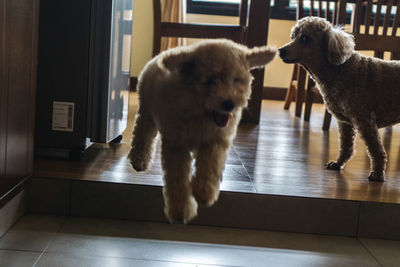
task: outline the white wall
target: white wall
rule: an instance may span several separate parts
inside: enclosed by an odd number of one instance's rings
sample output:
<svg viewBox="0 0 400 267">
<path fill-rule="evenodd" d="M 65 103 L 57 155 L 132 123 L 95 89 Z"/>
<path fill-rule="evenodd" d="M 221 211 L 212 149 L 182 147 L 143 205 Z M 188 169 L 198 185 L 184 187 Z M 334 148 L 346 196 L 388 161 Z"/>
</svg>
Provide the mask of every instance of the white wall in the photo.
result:
<svg viewBox="0 0 400 267">
<path fill-rule="evenodd" d="M 131 68 L 131 76 L 137 77 L 144 66 L 152 57 L 153 35 L 153 17 L 152 0 L 135 0 L 134 3 L 133 26 L 132 33 L 132 45 Z"/>
</svg>

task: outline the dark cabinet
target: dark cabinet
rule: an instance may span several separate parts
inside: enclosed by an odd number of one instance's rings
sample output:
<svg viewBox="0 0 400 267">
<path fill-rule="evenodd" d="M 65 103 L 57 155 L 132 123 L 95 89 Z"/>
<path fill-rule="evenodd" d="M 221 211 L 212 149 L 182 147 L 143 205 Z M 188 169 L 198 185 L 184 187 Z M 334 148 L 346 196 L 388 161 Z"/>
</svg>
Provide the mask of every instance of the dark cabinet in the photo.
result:
<svg viewBox="0 0 400 267">
<path fill-rule="evenodd" d="M 0 34 L 1 36 L 0 47 L 1 54 L 0 59 L 0 90 L 0 199 L 8 192 L 32 173 L 33 159 L 33 141 L 34 115 L 37 56 L 38 22 L 39 0 L 0 0 Z"/>
</svg>

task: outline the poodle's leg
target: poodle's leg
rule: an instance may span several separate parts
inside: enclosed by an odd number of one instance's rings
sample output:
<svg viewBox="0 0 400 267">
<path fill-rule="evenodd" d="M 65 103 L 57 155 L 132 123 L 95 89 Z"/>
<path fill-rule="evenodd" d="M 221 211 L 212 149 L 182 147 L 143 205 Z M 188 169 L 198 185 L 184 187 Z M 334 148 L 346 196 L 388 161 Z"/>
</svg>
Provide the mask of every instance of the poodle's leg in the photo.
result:
<svg viewBox="0 0 400 267">
<path fill-rule="evenodd" d="M 374 120 L 369 120 L 357 123 L 357 129 L 360 133 L 362 138 L 367 146 L 368 152 L 371 162 L 371 167 L 372 171 L 368 178 L 371 181 L 384 181 L 385 175 L 385 171 L 387 158 L 385 150 L 383 145 L 380 139 L 378 128 Z"/>
<path fill-rule="evenodd" d="M 339 145 L 340 145 L 338 157 L 336 161 L 332 161 L 326 165 L 327 168 L 333 170 L 340 170 L 345 164 L 353 155 L 354 153 L 356 133 L 354 126 L 339 121 L 338 123 L 339 133 Z"/>
<path fill-rule="evenodd" d="M 140 105 L 136 118 L 134 127 L 132 140 L 131 145 L 131 149 L 128 156 L 133 167 L 137 171 L 143 171 L 147 169 L 150 162 L 154 153 L 155 147 L 154 140 L 157 134 L 157 129 L 155 125 L 154 121 L 149 112 L 145 111 L 142 105 Z"/>
<path fill-rule="evenodd" d="M 162 164 L 164 172 L 164 185 L 163 189 L 164 201 L 165 206 L 164 211 L 170 222 L 179 222 L 186 223 L 197 215 L 197 203 L 192 195 L 190 184 L 191 166 L 192 159 L 189 151 L 171 144 L 164 140 L 162 140 Z"/>
<path fill-rule="evenodd" d="M 219 143 L 215 144 L 204 145 L 198 148 L 195 155 L 196 159 L 196 172 L 193 178 L 192 183 L 192 188 L 193 194 L 198 202 L 204 205 L 210 206 L 218 199 L 219 193 L 219 186 L 224 168 L 228 150 L 230 144 Z"/>
</svg>

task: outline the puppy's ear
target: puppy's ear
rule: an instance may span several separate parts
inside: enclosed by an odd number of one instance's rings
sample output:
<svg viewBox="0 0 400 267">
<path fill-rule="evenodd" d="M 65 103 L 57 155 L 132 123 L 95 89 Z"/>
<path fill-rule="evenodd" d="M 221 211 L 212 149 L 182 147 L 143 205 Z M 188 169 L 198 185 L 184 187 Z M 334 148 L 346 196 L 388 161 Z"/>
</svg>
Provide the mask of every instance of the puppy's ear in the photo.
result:
<svg viewBox="0 0 400 267">
<path fill-rule="evenodd" d="M 329 62 L 335 65 L 340 65 L 347 61 L 351 56 L 355 46 L 354 39 L 353 35 L 344 32 L 343 28 L 339 27 L 334 27 L 327 32 L 328 42 L 328 49 L 327 54 Z"/>
<path fill-rule="evenodd" d="M 277 49 L 272 47 L 264 46 L 260 47 L 255 47 L 251 49 L 249 49 L 246 53 L 246 57 L 249 63 L 251 69 L 255 68 L 262 67 L 274 59 L 274 58 L 277 53 Z"/>
<path fill-rule="evenodd" d="M 196 65 L 195 59 L 193 55 L 190 51 L 183 49 L 181 50 L 175 51 L 177 50 L 167 51 L 164 55 L 161 59 L 160 58 L 159 65 L 160 67 L 172 72 L 177 71 L 184 75 L 187 75 L 193 72 L 195 68 L 195 63 Z"/>
</svg>

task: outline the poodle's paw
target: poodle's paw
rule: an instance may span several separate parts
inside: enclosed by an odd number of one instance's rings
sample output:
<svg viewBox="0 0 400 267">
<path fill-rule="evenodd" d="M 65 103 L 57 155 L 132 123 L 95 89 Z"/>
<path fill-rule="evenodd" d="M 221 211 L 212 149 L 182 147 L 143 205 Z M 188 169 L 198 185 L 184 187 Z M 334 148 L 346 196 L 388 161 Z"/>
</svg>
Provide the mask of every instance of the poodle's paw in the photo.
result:
<svg viewBox="0 0 400 267">
<path fill-rule="evenodd" d="M 332 170 L 341 170 L 342 166 L 342 165 L 334 161 L 332 161 L 330 162 L 325 165 L 327 169 Z"/>
<path fill-rule="evenodd" d="M 384 182 L 385 178 L 384 172 L 371 172 L 368 178 L 369 181 L 382 182 Z"/>
<path fill-rule="evenodd" d="M 210 183 L 205 183 L 199 182 L 195 179 L 192 183 L 192 191 L 195 198 L 197 202 L 203 205 L 207 206 L 211 206 L 218 200 L 219 194 L 219 185 L 214 185 Z"/>
<path fill-rule="evenodd" d="M 165 205 L 164 212 L 167 218 L 169 219 L 170 223 L 181 223 L 185 224 L 187 223 L 195 217 L 196 217 L 197 213 L 197 205 L 198 207 L 196 200 L 191 196 L 190 196 L 186 203 L 172 203 L 169 201 L 165 201 Z"/>
<path fill-rule="evenodd" d="M 144 159 L 145 158 L 141 156 L 140 153 L 136 153 L 133 149 L 131 149 L 128 155 L 128 157 L 133 168 L 134 169 L 139 172 L 141 171 L 145 171 L 148 167 L 148 161 Z"/>
</svg>

